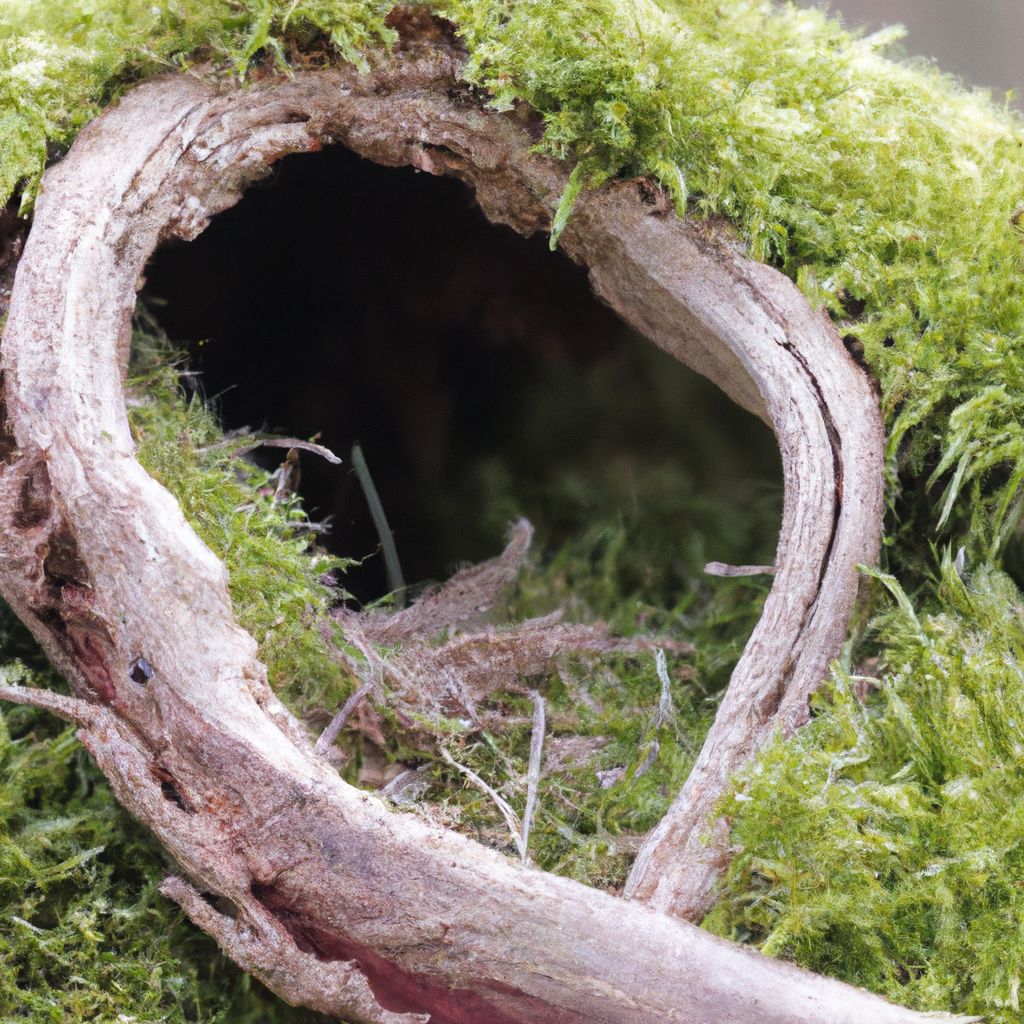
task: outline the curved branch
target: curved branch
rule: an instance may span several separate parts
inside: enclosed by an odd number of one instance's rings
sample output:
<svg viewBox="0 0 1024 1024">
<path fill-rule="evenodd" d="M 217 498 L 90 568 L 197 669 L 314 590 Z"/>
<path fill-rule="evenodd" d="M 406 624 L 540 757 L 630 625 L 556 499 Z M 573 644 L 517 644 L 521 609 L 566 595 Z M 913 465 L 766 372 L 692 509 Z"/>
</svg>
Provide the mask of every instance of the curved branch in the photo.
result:
<svg viewBox="0 0 1024 1024">
<path fill-rule="evenodd" d="M 122 803 L 152 829 L 196 887 L 227 900 L 230 921 L 220 920 L 186 883 L 170 882 L 168 892 L 242 964 L 286 998 L 363 1021 L 501 1024 L 720 1020 L 736 1022 L 908 1022 L 923 1018 L 856 990 L 715 939 L 678 919 L 509 861 L 463 838 L 386 811 L 376 798 L 347 786 L 314 752 L 303 730 L 270 691 L 253 640 L 234 623 L 223 567 L 191 531 L 175 501 L 136 462 L 121 389 L 137 281 L 151 252 L 166 236 L 194 237 L 278 157 L 337 141 L 378 162 L 458 175 L 471 184 L 487 216 L 524 232 L 546 230 L 566 180 L 562 166 L 533 154 L 529 115 L 488 112 L 458 86 L 458 55 L 444 43 L 406 43 L 365 75 L 339 69 L 220 91 L 193 78 L 173 77 L 144 84 L 83 131 L 65 159 L 49 171 L 17 278 L 3 341 L 3 381 L 10 434 L 0 438 L 0 588 L 68 677 L 78 697 L 105 708 L 102 723 L 80 716 L 82 736 Z M 684 224 L 655 201 L 645 183 L 625 182 L 582 199 L 562 241 L 588 267 L 595 289 L 632 324 L 773 424 L 784 456 L 786 497 L 776 581 L 691 781 L 634 880 L 634 891 L 646 896 L 661 871 L 677 894 L 675 838 L 692 839 L 732 770 L 776 727 L 792 728 L 806 716 L 806 699 L 841 641 L 856 586 L 854 564 L 874 557 L 880 510 L 880 428 L 871 390 L 826 323 L 778 273 L 748 261 L 723 225 Z M 154 670 L 145 684 L 132 680 L 131 665 L 142 656 Z"/>
<path fill-rule="evenodd" d="M 760 618 L 733 673 L 709 734 L 681 794 L 641 849 L 626 886 L 626 894 L 667 912 L 699 921 L 713 901 L 715 880 L 727 857 L 727 825 L 710 821 L 736 770 L 776 732 L 791 733 L 809 718 L 808 698 L 826 676 L 830 662 L 840 652 L 858 588 L 857 566 L 877 559 L 883 509 L 883 429 L 875 387 L 848 354 L 824 312 L 811 310 L 794 285 L 770 268 L 750 261 L 716 226 L 675 231 L 664 225 L 672 240 L 656 248 L 631 250 L 629 256 L 653 284 L 644 315 L 660 300 L 662 332 L 666 325 L 732 351 L 757 387 L 763 406 L 750 406 L 767 418 L 778 440 L 783 466 L 785 498 L 773 583 Z M 595 285 L 628 320 L 628 292 L 611 272 Z M 651 324 L 646 333 L 688 363 L 675 335 L 656 333 Z"/>
</svg>

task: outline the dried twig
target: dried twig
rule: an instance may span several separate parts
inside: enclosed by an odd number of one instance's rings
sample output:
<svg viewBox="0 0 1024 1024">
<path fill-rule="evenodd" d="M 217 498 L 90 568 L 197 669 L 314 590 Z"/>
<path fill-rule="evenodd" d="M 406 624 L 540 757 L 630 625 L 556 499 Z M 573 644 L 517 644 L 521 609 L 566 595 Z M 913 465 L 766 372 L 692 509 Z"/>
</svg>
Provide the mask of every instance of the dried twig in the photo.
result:
<svg viewBox="0 0 1024 1024">
<path fill-rule="evenodd" d="M 645 639 L 610 637 L 604 624 L 561 624 L 560 612 L 514 625 L 453 638 L 436 645 L 421 639 L 410 639 L 386 657 L 376 651 L 361 630 L 361 622 L 355 614 L 344 618 L 346 640 L 358 649 L 393 686 L 393 698 L 406 704 L 409 710 L 424 713 L 449 713 L 462 709 L 475 718 L 475 704 L 498 692 L 520 687 L 522 680 L 547 675 L 565 656 L 634 653 L 649 646 Z"/>
<path fill-rule="evenodd" d="M 47 710 L 65 720 L 85 728 L 93 727 L 110 718 L 109 712 L 103 708 L 79 698 L 43 689 L 17 685 L 13 686 L 0 686 L 0 700 Z"/>
<path fill-rule="evenodd" d="M 720 562 L 709 562 L 704 567 L 704 573 L 711 576 L 732 578 L 733 577 L 743 577 L 759 575 L 775 575 L 776 571 L 775 566 L 767 565 L 732 565 Z"/>
<path fill-rule="evenodd" d="M 322 755 L 334 744 L 341 730 L 350 716 L 367 695 L 372 691 L 373 687 L 372 683 L 365 683 L 346 700 L 342 708 L 334 717 L 317 740 L 314 748 L 316 753 Z"/>
<path fill-rule="evenodd" d="M 541 776 L 541 764 L 545 727 L 545 707 L 543 699 L 538 692 L 534 691 L 530 695 L 534 703 L 534 712 L 527 780 L 527 794 L 522 826 L 520 853 L 523 859 L 527 858 L 529 835 L 536 810 L 539 784 Z"/>
<path fill-rule="evenodd" d="M 564 656 L 634 653 L 651 647 L 648 639 L 610 637 L 604 624 L 564 624 L 558 612 L 511 625 L 437 639 L 492 609 L 521 568 L 534 530 L 523 518 L 511 527 L 509 544 L 499 557 L 461 570 L 446 583 L 422 595 L 412 606 L 396 612 L 340 610 L 337 614 L 347 642 L 356 647 L 381 680 L 387 680 L 393 688 L 391 699 L 404 705 L 407 711 L 427 714 L 461 712 L 480 727 L 477 703 L 498 692 L 521 687 L 523 680 L 549 674 Z M 394 647 L 385 655 L 378 648 Z M 679 644 L 684 650 L 692 650 L 691 645 Z"/>
<path fill-rule="evenodd" d="M 526 849 L 523 836 L 524 832 L 523 825 L 515 811 L 501 795 L 471 769 L 454 760 L 454 759 L 443 745 L 439 750 L 444 761 L 463 774 L 495 803 L 503 817 L 522 860 L 526 860 Z"/>
<path fill-rule="evenodd" d="M 675 724 L 675 714 L 671 691 L 671 681 L 668 673 L 665 652 L 660 648 L 655 651 L 655 660 L 656 672 L 661 685 L 659 704 L 654 723 L 656 728 L 660 728 L 666 725 Z"/>
<path fill-rule="evenodd" d="M 253 451 L 260 447 L 270 447 L 291 449 L 296 448 L 318 455 L 333 465 L 340 465 L 343 460 L 325 446 L 312 442 L 290 437 L 275 436 L 254 436 L 251 441 L 241 445 L 237 445 L 236 439 L 231 438 L 202 448 L 200 452 L 211 452 L 222 448 L 231 447 L 230 457 L 240 457 Z"/>
</svg>

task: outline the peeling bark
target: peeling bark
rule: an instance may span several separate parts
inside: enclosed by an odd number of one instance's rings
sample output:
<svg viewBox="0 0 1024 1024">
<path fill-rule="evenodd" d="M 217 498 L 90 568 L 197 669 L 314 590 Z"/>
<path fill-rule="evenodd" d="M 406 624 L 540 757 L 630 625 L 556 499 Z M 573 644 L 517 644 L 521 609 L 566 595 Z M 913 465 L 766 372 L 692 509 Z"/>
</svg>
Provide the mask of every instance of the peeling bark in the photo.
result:
<svg viewBox="0 0 1024 1024">
<path fill-rule="evenodd" d="M 387 811 L 375 797 L 343 784 L 269 688 L 253 640 L 234 623 L 223 567 L 193 533 L 173 499 L 136 462 L 121 389 L 137 281 L 153 248 L 170 236 L 193 238 L 280 156 L 338 142 L 377 162 L 457 175 L 471 185 L 485 214 L 524 233 L 546 229 L 567 177 L 561 165 L 532 153 L 530 114 L 486 111 L 458 83 L 459 54 L 430 34 L 377 59 L 370 75 L 339 68 L 236 88 L 176 76 L 144 84 L 83 131 L 65 159 L 48 172 L 15 282 L 1 356 L 8 426 L 0 475 L 0 588 L 71 682 L 74 698 L 9 688 L 0 697 L 46 706 L 73 720 L 121 802 L 152 829 L 190 881 L 169 878 L 164 891 L 240 963 L 286 999 L 358 1021 L 505 1024 L 685 1022 L 908 1022 L 925 1018 L 855 989 L 715 939 L 673 916 L 522 866 L 456 835 Z M 691 779 L 634 871 L 631 892 L 662 909 L 691 914 L 706 901 L 722 846 L 703 847 L 699 836 L 730 775 L 776 728 L 795 729 L 807 716 L 807 697 L 840 647 L 856 588 L 855 564 L 876 554 L 881 508 L 881 430 L 874 394 L 828 324 L 779 273 L 747 259 L 725 225 L 681 223 L 645 182 L 621 182 L 582 198 L 562 240 L 568 253 L 588 267 L 595 290 L 634 326 L 772 424 L 783 455 L 786 497 L 774 585 Z"/>
</svg>

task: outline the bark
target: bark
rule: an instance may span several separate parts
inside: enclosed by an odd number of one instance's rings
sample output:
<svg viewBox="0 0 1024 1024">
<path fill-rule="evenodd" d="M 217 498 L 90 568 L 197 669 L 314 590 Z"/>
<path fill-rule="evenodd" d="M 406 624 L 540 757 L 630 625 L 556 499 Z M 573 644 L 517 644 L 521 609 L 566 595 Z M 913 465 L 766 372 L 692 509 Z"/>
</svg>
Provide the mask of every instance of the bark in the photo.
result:
<svg viewBox="0 0 1024 1024">
<path fill-rule="evenodd" d="M 164 890 L 237 961 L 288 1000 L 353 1020 L 445 1024 L 569 1024 L 573 1022 L 908 1022 L 925 1018 L 857 990 L 716 939 L 675 917 L 523 866 L 451 833 L 386 810 L 378 798 L 343 784 L 269 688 L 253 640 L 234 623 L 223 566 L 198 540 L 173 499 L 136 463 L 121 387 L 138 278 L 156 245 L 174 235 L 192 239 L 278 157 L 339 142 L 380 163 L 457 175 L 470 183 L 485 214 L 522 232 L 545 230 L 567 178 L 562 166 L 530 152 L 538 127 L 527 110 L 504 115 L 484 109 L 458 82 L 459 53 L 427 22 L 392 54 L 379 56 L 370 75 L 343 68 L 267 80 L 242 90 L 179 75 L 144 84 L 83 131 L 65 159 L 49 170 L 14 286 L 1 356 L 7 427 L 0 438 L 0 588 L 71 682 L 73 698 L 8 687 L 0 696 L 48 707 L 74 721 L 121 803 L 150 827 L 182 868 Z M 649 182 L 620 182 L 582 199 L 562 241 L 571 255 L 588 266 L 595 291 L 647 336 L 706 375 L 773 425 L 783 455 L 786 495 L 775 583 L 690 782 L 633 875 L 632 891 L 662 909 L 691 910 L 709 889 L 720 847 L 703 848 L 698 837 L 730 774 L 775 728 L 792 729 L 806 717 L 806 699 L 841 643 L 856 587 L 855 563 L 874 557 L 880 522 L 881 432 L 872 386 L 849 359 L 822 312 L 811 311 L 790 281 L 747 259 L 725 225 L 681 223 Z"/>
</svg>

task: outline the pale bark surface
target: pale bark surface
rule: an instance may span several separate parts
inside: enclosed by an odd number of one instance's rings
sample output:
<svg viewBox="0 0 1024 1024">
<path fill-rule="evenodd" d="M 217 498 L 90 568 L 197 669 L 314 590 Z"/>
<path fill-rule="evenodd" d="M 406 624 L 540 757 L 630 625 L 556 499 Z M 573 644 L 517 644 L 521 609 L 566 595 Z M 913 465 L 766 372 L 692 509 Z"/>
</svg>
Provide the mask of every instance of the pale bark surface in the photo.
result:
<svg viewBox="0 0 1024 1024">
<path fill-rule="evenodd" d="M 137 282 L 153 249 L 170 235 L 192 238 L 280 156 L 339 142 L 378 162 L 458 175 L 470 183 L 487 216 L 524 232 L 546 229 L 566 179 L 563 167 L 529 152 L 537 129 L 528 113 L 487 112 L 457 81 L 459 54 L 430 29 L 363 75 L 347 69 L 307 73 L 238 90 L 178 76 L 143 85 L 83 132 L 66 158 L 48 172 L 15 285 L 2 350 L 7 425 L 0 454 L 0 587 L 71 682 L 74 698 L 8 688 L 2 696 L 49 707 L 73 720 L 123 805 L 149 826 L 182 867 L 164 890 L 236 960 L 287 999 L 357 1021 L 510 1024 L 685 1022 L 892 1022 L 924 1019 L 863 992 L 715 939 L 672 915 L 519 865 L 463 838 L 387 810 L 378 799 L 342 783 L 269 688 L 252 639 L 234 623 L 223 567 L 191 531 L 175 501 L 136 462 L 121 389 Z M 640 331 L 706 375 L 773 425 L 783 456 L 786 498 L 774 586 L 690 782 L 633 875 L 632 891 L 663 909 L 690 911 L 707 897 L 721 848 L 701 846 L 698 838 L 730 775 L 775 728 L 792 729 L 806 718 L 806 699 L 839 649 L 856 588 L 855 564 L 875 556 L 880 520 L 881 430 L 871 385 L 847 356 L 823 313 L 811 311 L 790 281 L 745 257 L 725 226 L 681 223 L 647 182 L 625 182 L 583 198 L 563 238 L 565 249 L 589 267 L 595 290 Z M 132 680 L 132 665 L 143 656 L 156 671 L 145 683 Z"/>
</svg>

